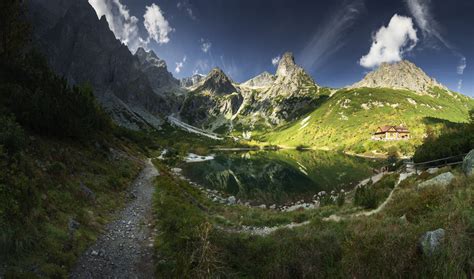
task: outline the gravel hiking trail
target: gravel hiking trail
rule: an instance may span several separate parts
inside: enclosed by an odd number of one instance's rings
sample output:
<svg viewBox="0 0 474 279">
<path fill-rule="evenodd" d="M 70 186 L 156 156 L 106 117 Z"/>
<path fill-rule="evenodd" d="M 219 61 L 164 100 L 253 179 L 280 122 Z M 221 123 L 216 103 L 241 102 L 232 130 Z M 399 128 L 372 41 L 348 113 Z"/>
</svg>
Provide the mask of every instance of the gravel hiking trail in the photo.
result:
<svg viewBox="0 0 474 279">
<path fill-rule="evenodd" d="M 118 212 L 115 220 L 107 225 L 105 229 L 105 233 L 98 238 L 95 244 L 88 248 L 78 260 L 75 267 L 70 274 L 70 278 L 153 278 L 154 271 L 153 256 L 153 242 L 154 232 L 151 225 L 152 215 L 152 201 L 154 190 L 154 178 L 160 174 L 150 160 L 147 160 L 144 168 L 132 184 L 129 191 L 132 199 L 122 210 Z"/>
</svg>

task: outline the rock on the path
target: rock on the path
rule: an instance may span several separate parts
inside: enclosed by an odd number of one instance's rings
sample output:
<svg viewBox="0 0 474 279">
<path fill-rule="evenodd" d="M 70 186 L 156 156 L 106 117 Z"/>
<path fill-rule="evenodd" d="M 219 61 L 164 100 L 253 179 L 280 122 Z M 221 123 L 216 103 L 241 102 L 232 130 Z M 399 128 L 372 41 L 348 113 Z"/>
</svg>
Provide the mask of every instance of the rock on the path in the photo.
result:
<svg viewBox="0 0 474 279">
<path fill-rule="evenodd" d="M 438 250 L 444 239 L 445 235 L 445 230 L 441 228 L 438 229 L 433 231 L 429 231 L 424 234 L 421 238 L 419 242 L 421 250 L 425 255 L 432 255 Z"/>
<path fill-rule="evenodd" d="M 454 176 L 451 172 L 446 172 L 424 182 L 419 184 L 418 187 L 420 189 L 431 186 L 442 186 L 444 187 L 450 184 L 455 177 Z"/>
<path fill-rule="evenodd" d="M 469 176 L 474 175 L 474 150 L 471 150 L 465 158 L 464 157 L 462 168 L 465 174 Z"/>
<path fill-rule="evenodd" d="M 234 205 L 236 202 L 236 198 L 233 196 L 229 196 L 231 197 L 228 197 L 227 201 L 228 205 Z"/>
</svg>

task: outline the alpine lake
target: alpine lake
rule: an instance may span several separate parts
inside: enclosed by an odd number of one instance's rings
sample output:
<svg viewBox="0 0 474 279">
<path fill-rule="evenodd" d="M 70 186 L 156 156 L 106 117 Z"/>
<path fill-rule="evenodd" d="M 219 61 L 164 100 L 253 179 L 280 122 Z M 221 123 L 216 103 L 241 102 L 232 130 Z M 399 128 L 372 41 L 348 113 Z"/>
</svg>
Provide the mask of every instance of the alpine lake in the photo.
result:
<svg viewBox="0 0 474 279">
<path fill-rule="evenodd" d="M 317 194 L 322 191 L 329 193 L 333 191 L 350 191 L 361 181 L 372 176 L 375 170 L 382 166 L 385 161 L 357 157 L 335 152 L 318 151 L 277 150 L 279 151 L 220 151 L 215 154 L 213 160 L 199 162 L 183 163 L 179 166 L 182 170 L 185 177 L 202 186 L 230 196 L 234 196 L 239 200 L 247 202 L 253 205 L 264 204 L 268 205 L 273 204 L 282 205 L 302 200 L 309 201 Z"/>
</svg>

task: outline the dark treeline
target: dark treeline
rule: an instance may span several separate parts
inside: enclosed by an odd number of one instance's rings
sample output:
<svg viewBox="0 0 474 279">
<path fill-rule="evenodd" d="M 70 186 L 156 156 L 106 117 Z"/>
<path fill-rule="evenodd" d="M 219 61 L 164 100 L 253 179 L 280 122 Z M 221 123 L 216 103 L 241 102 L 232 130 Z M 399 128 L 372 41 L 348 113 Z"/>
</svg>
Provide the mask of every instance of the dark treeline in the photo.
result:
<svg viewBox="0 0 474 279">
<path fill-rule="evenodd" d="M 35 49 L 31 42 L 30 33 L 31 29 L 25 20 L 26 7 L 23 1 L 17 0 L 2 1 L 0 11 L 0 112 L 3 116 L 2 121 L 12 122 L 16 120 L 22 126 L 29 131 L 42 135 L 63 138 L 85 138 L 98 131 L 109 131 L 111 127 L 110 119 L 96 102 L 91 87 L 87 85 L 81 86 L 70 86 L 65 79 L 52 72 L 45 59 Z"/>
</svg>

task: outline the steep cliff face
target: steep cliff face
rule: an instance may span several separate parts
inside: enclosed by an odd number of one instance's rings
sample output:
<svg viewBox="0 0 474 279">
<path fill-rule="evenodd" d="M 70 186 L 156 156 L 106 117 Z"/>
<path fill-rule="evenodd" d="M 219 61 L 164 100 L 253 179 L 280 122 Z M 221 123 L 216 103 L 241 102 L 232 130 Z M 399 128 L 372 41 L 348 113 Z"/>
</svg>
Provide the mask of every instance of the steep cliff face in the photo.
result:
<svg viewBox="0 0 474 279">
<path fill-rule="evenodd" d="M 406 60 L 404 60 L 393 64 L 385 63 L 381 64 L 380 67 L 366 75 L 363 80 L 351 86 L 350 88 L 359 88 L 363 87 L 374 88 L 385 88 L 409 90 L 421 94 L 428 94 L 433 88 L 438 87 L 447 90 L 447 88 L 429 76 L 414 64 Z"/>
<path fill-rule="evenodd" d="M 137 129 L 151 126 L 158 127 L 162 122 L 162 116 L 172 111 L 172 107 L 166 99 L 156 93 L 148 77 L 142 71 L 139 59 L 131 54 L 127 47 L 117 40 L 108 25 L 105 17 L 98 19 L 94 10 L 86 0 L 32 0 L 32 17 L 35 34 L 39 47 L 46 56 L 52 68 L 58 73 L 64 76 L 73 84 L 89 83 L 93 86 L 96 96 L 103 106 L 110 112 L 113 119 L 119 124 L 133 129 Z"/>
<path fill-rule="evenodd" d="M 149 82 L 155 93 L 162 95 L 166 95 L 178 93 L 180 92 L 179 87 L 180 83 L 168 70 L 166 62 L 158 57 L 153 51 L 154 50 L 147 51 L 140 47 L 134 55 L 138 58 L 140 70 L 147 75 Z"/>
</svg>

